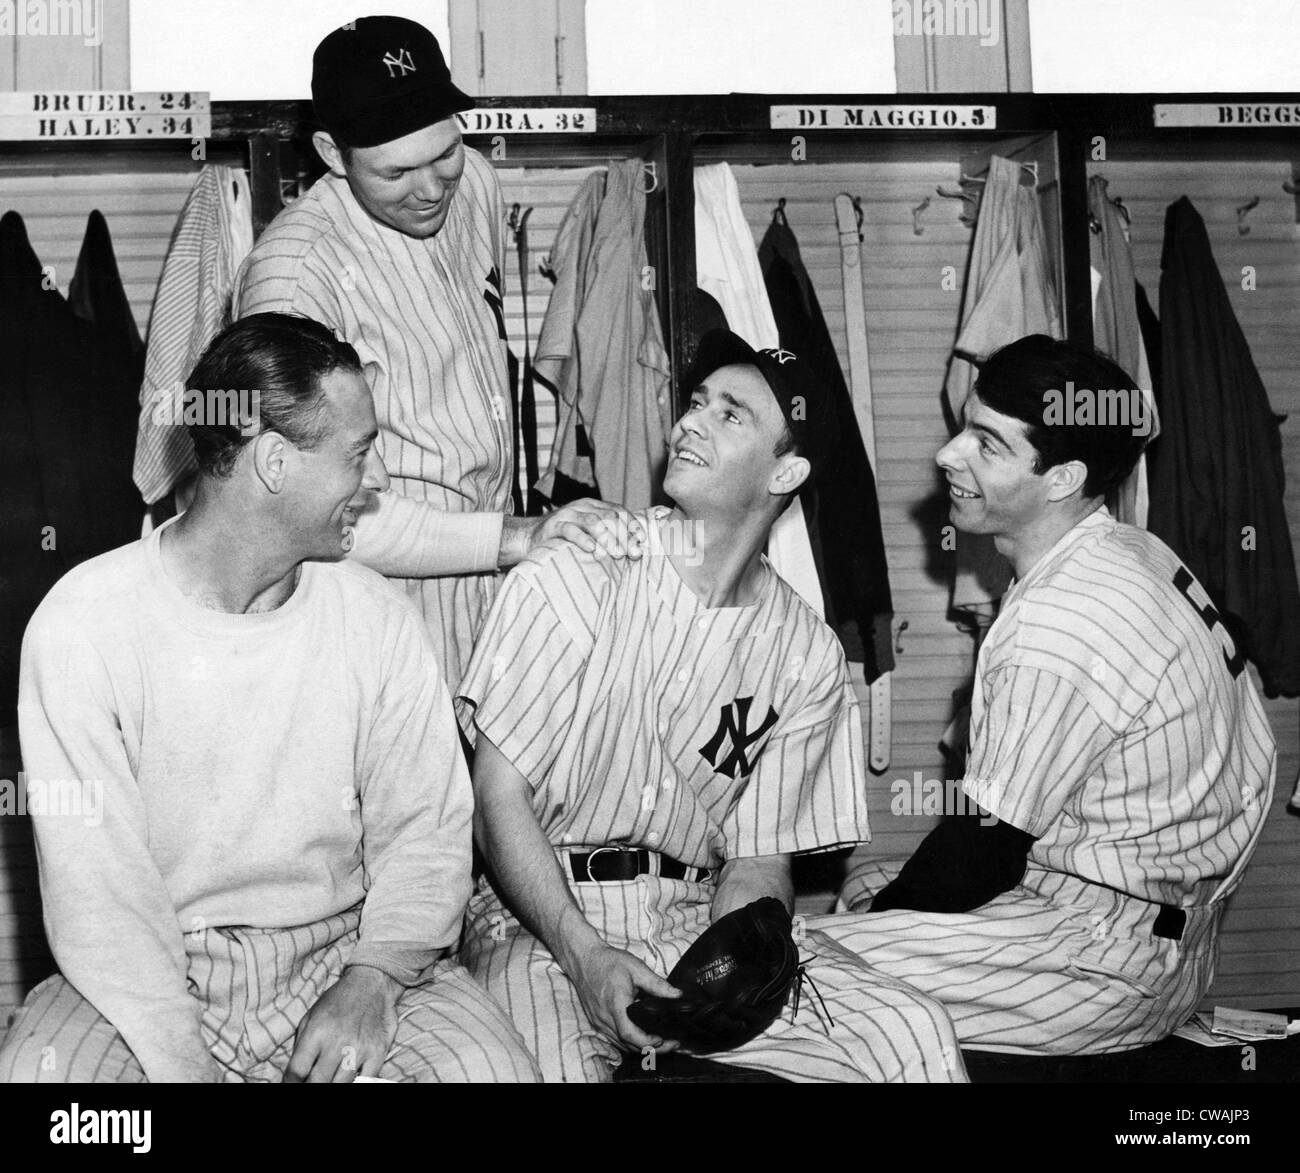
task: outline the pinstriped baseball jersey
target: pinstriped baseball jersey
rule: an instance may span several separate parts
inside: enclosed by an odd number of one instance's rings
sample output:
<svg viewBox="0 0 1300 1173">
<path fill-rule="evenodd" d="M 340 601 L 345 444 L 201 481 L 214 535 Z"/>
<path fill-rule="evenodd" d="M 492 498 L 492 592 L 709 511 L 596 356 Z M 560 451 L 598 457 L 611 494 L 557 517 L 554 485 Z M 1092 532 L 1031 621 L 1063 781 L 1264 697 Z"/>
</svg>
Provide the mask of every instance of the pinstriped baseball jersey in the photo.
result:
<svg viewBox="0 0 1300 1173">
<path fill-rule="evenodd" d="M 327 174 L 273 221 L 242 266 L 235 293 L 236 317 L 269 310 L 302 314 L 328 324 L 357 349 L 373 396 L 380 431 L 378 447 L 397 492 L 450 512 L 509 512 L 512 441 L 501 281 L 504 270 L 503 203 L 492 166 L 478 152 L 465 147 L 465 167 L 443 228 L 432 239 L 413 239 L 374 221 L 356 202 L 345 180 Z M 495 572 L 477 575 L 405 581 L 405 588 L 422 608 L 449 685 L 454 688 L 472 648 L 475 631 L 496 590 Z"/>
<path fill-rule="evenodd" d="M 511 572 L 489 617 L 460 690 L 477 726 L 534 785 L 534 811 L 554 846 L 622 844 L 658 850 L 691 866 L 715 866 L 729 858 L 814 850 L 869 839 L 861 724 L 842 651 L 834 635 L 764 561 L 760 598 L 748 606 L 707 608 L 683 581 L 665 553 L 664 525 L 673 524 L 660 510 L 642 512 L 650 537 L 646 556 L 636 561 L 591 556 L 569 543 L 546 543 Z"/>
<path fill-rule="evenodd" d="M 1243 660 L 1200 586 L 1164 543 L 1144 530 L 1117 523 L 1103 507 L 1072 528 L 1009 592 L 979 654 L 966 792 L 1002 819 L 1038 837 L 1029 860 L 1047 873 L 1070 875 L 1154 902 L 1198 908 L 1225 897 L 1233 890 L 1262 830 L 1276 775 L 1275 739 Z"/>
</svg>

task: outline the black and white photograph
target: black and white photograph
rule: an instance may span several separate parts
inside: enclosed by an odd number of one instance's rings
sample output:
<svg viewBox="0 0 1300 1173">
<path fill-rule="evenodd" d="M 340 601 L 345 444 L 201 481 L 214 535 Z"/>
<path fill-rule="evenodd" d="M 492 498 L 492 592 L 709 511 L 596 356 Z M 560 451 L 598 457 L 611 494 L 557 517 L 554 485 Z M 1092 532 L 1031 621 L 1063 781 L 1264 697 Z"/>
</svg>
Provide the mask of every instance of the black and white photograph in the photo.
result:
<svg viewBox="0 0 1300 1173">
<path fill-rule="evenodd" d="M 1300 0 L 0 0 L 0 1078 L 12 1158 L 194 1155 L 197 1120 L 227 1143 L 257 1136 L 260 1160 L 376 1158 L 375 1142 L 464 1132 L 539 1153 L 566 1110 L 580 1151 L 656 1127 L 676 1154 L 702 1125 L 616 1090 L 584 1134 L 575 1101 L 479 1084 L 674 1084 L 706 1098 L 720 1084 L 907 1084 L 851 1106 L 900 1154 L 970 1154 L 990 1113 L 997 1144 L 1108 1159 L 1120 1148 L 1247 1150 L 1288 1135 L 1300 1058 Z M 743 1143 L 771 1152 L 762 1122 L 796 1138 L 855 1092 L 801 1104 L 748 1088 L 723 1093 Z M 202 1093 L 197 1083 L 473 1084 L 437 1102 L 416 1091 Z"/>
</svg>

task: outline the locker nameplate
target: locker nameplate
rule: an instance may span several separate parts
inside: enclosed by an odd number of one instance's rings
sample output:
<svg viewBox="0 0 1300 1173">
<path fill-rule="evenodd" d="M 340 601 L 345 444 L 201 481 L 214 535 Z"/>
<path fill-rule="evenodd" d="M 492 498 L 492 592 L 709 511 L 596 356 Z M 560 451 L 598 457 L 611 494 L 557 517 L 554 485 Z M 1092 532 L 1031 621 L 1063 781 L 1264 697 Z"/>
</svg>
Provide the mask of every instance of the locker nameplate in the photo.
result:
<svg viewBox="0 0 1300 1173">
<path fill-rule="evenodd" d="M 211 135 L 210 101 L 208 92 L 182 91 L 150 92 L 120 91 L 41 91 L 0 93 L 0 141 L 44 141 L 92 139 L 204 138 Z"/>
<path fill-rule="evenodd" d="M 463 132 L 469 134 L 568 133 L 594 133 L 596 129 L 597 115 L 594 107 L 561 108 L 557 107 L 503 108 L 478 108 L 455 115 Z"/>
<path fill-rule="evenodd" d="M 891 105 L 774 105 L 770 107 L 770 128 L 775 129 L 806 130 L 939 130 L 988 129 L 996 127 L 996 107 L 989 105 L 964 105 L 897 104 Z"/>
<path fill-rule="evenodd" d="M 1156 127 L 1251 127 L 1300 126 L 1300 104 L 1280 102 L 1243 103 L 1237 102 L 1185 103 L 1155 104 L 1154 109 L 1154 123 Z"/>
</svg>

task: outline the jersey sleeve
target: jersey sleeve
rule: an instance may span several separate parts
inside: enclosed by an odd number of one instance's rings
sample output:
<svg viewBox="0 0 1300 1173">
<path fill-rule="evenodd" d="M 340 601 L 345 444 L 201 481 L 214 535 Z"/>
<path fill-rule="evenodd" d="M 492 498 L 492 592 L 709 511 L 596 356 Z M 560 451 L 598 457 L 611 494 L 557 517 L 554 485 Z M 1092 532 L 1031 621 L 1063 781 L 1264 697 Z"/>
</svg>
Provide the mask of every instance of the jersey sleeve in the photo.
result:
<svg viewBox="0 0 1300 1173">
<path fill-rule="evenodd" d="M 582 718 L 579 709 L 583 678 L 595 637 L 591 624 L 600 600 L 586 576 L 565 571 L 576 559 L 567 551 L 550 550 L 542 555 L 543 561 L 523 561 L 507 576 L 481 633 L 458 693 L 461 716 L 469 719 L 538 790 L 544 783 L 571 723 Z"/>
<path fill-rule="evenodd" d="M 962 789 L 983 808 L 1007 823 L 1037 838 L 1043 835 L 1084 781 L 1095 773 L 1116 736 L 1075 685 L 1045 669 L 1010 665 L 994 672 L 986 684 L 990 696 L 978 727 L 972 729 L 971 749 Z"/>
<path fill-rule="evenodd" d="M 866 778 L 861 713 L 839 645 L 829 638 L 818 642 L 818 654 L 796 664 L 802 687 L 796 709 L 760 753 L 746 788 L 721 825 L 726 855 L 732 858 L 815 851 L 870 841 L 865 782 Z"/>
</svg>

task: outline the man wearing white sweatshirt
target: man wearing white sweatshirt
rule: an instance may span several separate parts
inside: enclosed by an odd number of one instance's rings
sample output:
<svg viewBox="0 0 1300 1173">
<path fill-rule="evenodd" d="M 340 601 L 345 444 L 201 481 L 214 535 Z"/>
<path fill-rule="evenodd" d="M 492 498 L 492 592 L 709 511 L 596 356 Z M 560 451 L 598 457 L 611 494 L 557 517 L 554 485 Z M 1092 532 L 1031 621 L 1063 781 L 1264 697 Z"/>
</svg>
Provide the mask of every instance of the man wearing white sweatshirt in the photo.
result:
<svg viewBox="0 0 1300 1173">
<path fill-rule="evenodd" d="M 419 1081 L 535 1080 L 538 1071 L 506 1016 L 446 953 L 456 942 L 470 886 L 471 793 L 448 694 L 422 621 L 409 602 L 379 575 L 342 559 L 356 518 L 389 480 L 374 447 L 377 422 L 355 350 L 318 323 L 277 313 L 239 320 L 213 341 L 188 384 L 229 393 L 193 400 L 200 483 L 192 508 L 146 538 L 82 564 L 58 583 L 30 621 L 23 648 L 19 709 L 26 792 L 94 795 L 95 803 L 31 801 L 47 933 L 60 971 L 30 993 L 0 1053 L 0 1079 L 11 1081 L 349 1081 L 359 1075 Z"/>
</svg>

